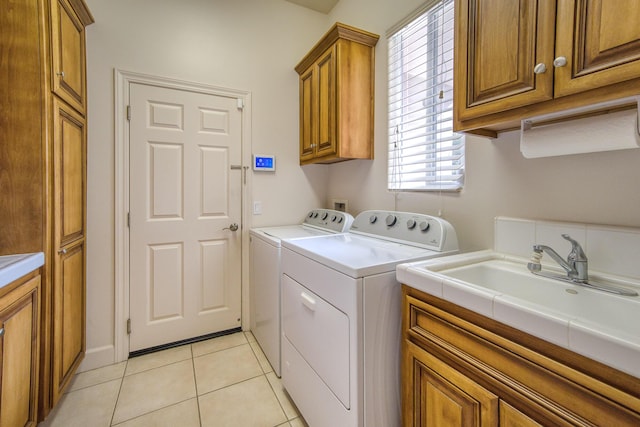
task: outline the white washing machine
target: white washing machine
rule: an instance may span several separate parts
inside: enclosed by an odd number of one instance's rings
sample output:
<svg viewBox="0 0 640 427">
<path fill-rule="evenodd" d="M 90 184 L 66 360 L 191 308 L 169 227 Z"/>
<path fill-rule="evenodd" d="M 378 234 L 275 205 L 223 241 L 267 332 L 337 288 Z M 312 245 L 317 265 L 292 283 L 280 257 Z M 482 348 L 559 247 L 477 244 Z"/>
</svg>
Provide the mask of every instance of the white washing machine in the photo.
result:
<svg viewBox="0 0 640 427">
<path fill-rule="evenodd" d="M 282 383 L 311 427 L 392 427 L 401 426 L 400 381 L 401 287 L 396 280 L 395 269 L 397 264 L 457 253 L 458 247 L 456 232 L 450 224 L 442 219 L 420 214 L 388 211 L 366 211 L 356 216 L 349 233 L 282 242 Z"/>
<path fill-rule="evenodd" d="M 281 241 L 285 239 L 295 239 L 315 237 L 345 232 L 349 229 L 354 219 L 350 214 L 328 209 L 317 209 L 310 211 L 301 224 L 250 229 L 250 317 L 251 329 L 277 376 L 281 377 L 281 338 L 280 315 L 281 300 L 280 296 L 281 262 Z"/>
</svg>

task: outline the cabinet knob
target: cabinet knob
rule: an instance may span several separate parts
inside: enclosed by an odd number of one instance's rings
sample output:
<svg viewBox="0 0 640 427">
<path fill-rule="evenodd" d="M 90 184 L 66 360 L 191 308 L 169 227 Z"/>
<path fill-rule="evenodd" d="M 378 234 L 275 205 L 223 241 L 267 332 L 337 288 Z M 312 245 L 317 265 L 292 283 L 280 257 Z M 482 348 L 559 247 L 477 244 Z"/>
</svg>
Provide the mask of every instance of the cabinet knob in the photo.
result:
<svg viewBox="0 0 640 427">
<path fill-rule="evenodd" d="M 558 56 L 560 57 L 555 58 L 553 62 L 554 67 L 563 67 L 567 65 L 567 61 L 566 57 L 562 56 Z"/>
<path fill-rule="evenodd" d="M 540 74 L 545 73 L 546 69 L 546 65 L 543 63 L 539 63 L 535 65 L 534 69 L 534 73 L 536 74 Z"/>
<path fill-rule="evenodd" d="M 61 249 L 57 252 L 59 253 L 57 254 L 64 255 L 67 253 L 67 249 L 63 249 L 65 248 Z"/>
<path fill-rule="evenodd" d="M 65 75 L 64 71 L 63 71 L 56 73 L 56 75 L 62 78 L 66 77 L 65 76 Z"/>
<path fill-rule="evenodd" d="M 5 329 L 4 328 L 0 328 L 0 337 L 4 336 L 5 332 Z"/>
</svg>

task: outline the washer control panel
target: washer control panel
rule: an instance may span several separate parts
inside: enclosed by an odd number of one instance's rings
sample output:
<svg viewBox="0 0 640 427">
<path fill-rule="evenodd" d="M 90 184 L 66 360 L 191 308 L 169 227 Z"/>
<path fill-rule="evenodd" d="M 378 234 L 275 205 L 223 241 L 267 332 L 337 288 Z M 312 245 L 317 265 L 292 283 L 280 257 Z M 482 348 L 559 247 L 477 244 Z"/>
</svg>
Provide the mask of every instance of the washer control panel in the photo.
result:
<svg viewBox="0 0 640 427">
<path fill-rule="evenodd" d="M 303 222 L 304 225 L 335 232 L 348 232 L 354 220 L 353 216 L 345 212 L 328 209 L 314 209 L 308 213 Z"/>
<path fill-rule="evenodd" d="M 456 232 L 452 225 L 441 218 L 417 213 L 390 211 L 371 211 L 363 211 L 355 217 L 350 232 L 360 234 L 411 245 L 423 247 L 438 251 L 445 251 L 458 250 L 458 244 Z"/>
</svg>

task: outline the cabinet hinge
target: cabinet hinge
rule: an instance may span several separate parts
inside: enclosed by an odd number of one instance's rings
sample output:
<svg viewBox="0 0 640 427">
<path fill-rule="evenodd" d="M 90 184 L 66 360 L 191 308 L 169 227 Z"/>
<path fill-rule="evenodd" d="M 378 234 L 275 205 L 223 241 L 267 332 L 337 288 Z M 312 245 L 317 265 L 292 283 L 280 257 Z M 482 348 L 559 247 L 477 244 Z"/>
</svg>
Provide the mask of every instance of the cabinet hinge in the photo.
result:
<svg viewBox="0 0 640 427">
<path fill-rule="evenodd" d="M 131 119 L 131 106 L 129 105 L 127 105 L 126 110 L 127 120 L 130 121 Z"/>
<path fill-rule="evenodd" d="M 127 319 L 127 334 L 131 334 L 131 319 L 129 319 L 131 318 Z"/>
<path fill-rule="evenodd" d="M 242 98 L 237 98 L 237 108 L 241 110 L 244 108 L 244 99 Z"/>
</svg>

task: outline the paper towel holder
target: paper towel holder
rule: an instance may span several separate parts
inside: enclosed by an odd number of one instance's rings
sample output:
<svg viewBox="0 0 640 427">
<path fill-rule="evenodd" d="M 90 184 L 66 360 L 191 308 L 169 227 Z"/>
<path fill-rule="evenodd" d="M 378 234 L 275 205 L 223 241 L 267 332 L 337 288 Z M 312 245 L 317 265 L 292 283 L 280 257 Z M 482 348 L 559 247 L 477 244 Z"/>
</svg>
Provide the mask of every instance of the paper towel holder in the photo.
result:
<svg viewBox="0 0 640 427">
<path fill-rule="evenodd" d="M 617 111 L 627 110 L 636 108 L 636 131 L 640 136 L 640 94 L 639 96 L 627 97 L 603 102 L 547 114 L 529 117 L 521 120 L 521 132 L 524 132 L 537 126 L 557 123 L 585 117 L 601 115 Z"/>
</svg>

